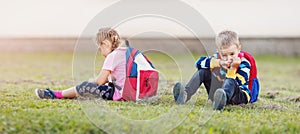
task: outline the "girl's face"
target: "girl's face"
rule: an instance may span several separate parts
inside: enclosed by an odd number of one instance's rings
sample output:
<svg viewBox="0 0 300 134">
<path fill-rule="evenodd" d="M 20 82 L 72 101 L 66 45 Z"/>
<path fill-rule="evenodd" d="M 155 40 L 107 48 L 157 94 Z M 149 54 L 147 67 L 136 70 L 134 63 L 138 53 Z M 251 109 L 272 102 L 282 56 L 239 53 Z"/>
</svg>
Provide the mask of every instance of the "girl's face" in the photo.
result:
<svg viewBox="0 0 300 134">
<path fill-rule="evenodd" d="M 101 44 L 98 45 L 98 52 L 99 50 L 101 54 L 105 57 L 110 53 L 112 52 L 112 43 L 108 40 L 106 39 L 102 41 Z"/>
</svg>

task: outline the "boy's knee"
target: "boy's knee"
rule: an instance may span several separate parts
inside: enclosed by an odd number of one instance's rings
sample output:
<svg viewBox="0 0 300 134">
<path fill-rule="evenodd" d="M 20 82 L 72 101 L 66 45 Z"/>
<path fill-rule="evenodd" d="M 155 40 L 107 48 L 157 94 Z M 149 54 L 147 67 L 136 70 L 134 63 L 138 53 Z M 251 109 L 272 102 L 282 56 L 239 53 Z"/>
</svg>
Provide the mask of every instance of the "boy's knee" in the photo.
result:
<svg viewBox="0 0 300 134">
<path fill-rule="evenodd" d="M 210 73 L 212 72 L 208 69 L 200 69 L 197 71 L 201 74 L 205 74 Z"/>
<path fill-rule="evenodd" d="M 236 92 L 236 90 L 239 90 L 239 87 L 235 79 L 230 78 L 226 78 L 224 81 L 222 88 L 223 88 L 226 93 L 227 97 L 231 98 Z"/>
<path fill-rule="evenodd" d="M 236 80 L 232 78 L 227 78 L 224 80 L 223 87 L 226 86 L 233 86 L 233 87 L 237 86 Z"/>
<path fill-rule="evenodd" d="M 201 79 L 205 81 L 206 80 L 210 80 L 211 78 L 211 71 L 208 69 L 200 69 L 199 68 L 198 73 Z"/>
</svg>

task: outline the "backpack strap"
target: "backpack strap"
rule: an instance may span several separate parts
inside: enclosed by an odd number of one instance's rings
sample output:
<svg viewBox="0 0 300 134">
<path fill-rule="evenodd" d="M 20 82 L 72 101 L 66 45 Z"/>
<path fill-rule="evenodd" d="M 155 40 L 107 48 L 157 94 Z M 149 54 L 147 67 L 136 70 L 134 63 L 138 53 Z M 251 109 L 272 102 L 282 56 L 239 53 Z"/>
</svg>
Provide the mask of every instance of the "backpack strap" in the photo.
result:
<svg viewBox="0 0 300 134">
<path fill-rule="evenodd" d="M 244 51 L 241 51 L 241 54 L 242 52 L 244 58 L 245 58 L 249 61 L 251 65 L 250 72 L 249 81 L 248 85 L 249 85 L 250 92 L 252 92 L 252 80 L 255 78 L 257 78 L 257 72 L 256 63 L 252 55 Z"/>
<path fill-rule="evenodd" d="M 130 76 L 131 71 L 134 60 L 136 55 L 138 51 L 137 49 L 130 47 L 129 42 L 128 40 L 125 40 L 125 43 L 128 48 L 127 47 L 126 56 L 126 77 Z"/>
<path fill-rule="evenodd" d="M 150 60 L 143 54 L 143 56 L 153 69 L 155 69 L 155 68 Z"/>
<path fill-rule="evenodd" d="M 129 55 L 127 60 L 126 71 L 126 76 L 130 76 L 131 70 L 134 60 L 135 56 L 138 51 L 138 50 L 134 48 L 128 47 Z"/>
</svg>

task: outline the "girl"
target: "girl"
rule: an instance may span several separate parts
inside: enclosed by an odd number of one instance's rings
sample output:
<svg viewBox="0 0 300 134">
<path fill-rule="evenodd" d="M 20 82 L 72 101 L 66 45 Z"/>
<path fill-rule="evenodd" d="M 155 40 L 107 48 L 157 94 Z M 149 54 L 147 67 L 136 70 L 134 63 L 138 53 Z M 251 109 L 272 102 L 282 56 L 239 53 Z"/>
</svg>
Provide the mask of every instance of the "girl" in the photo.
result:
<svg viewBox="0 0 300 134">
<path fill-rule="evenodd" d="M 122 90 L 124 85 L 126 74 L 126 47 L 119 47 L 120 43 L 120 37 L 118 33 L 114 29 L 108 28 L 101 28 L 97 34 L 96 40 L 98 47 L 98 49 L 105 58 L 102 69 L 97 77 L 92 80 L 84 82 L 78 85 L 65 90 L 54 91 L 49 89 L 41 90 L 43 89 L 36 89 L 36 94 L 38 98 L 45 99 L 52 99 L 56 98 L 60 99 L 65 98 L 74 98 L 80 95 L 81 96 L 91 95 L 95 97 L 100 97 L 106 100 L 114 100 L 116 101 L 122 98 L 121 92 L 119 90 L 115 90 L 115 85 L 120 86 Z M 113 84 L 108 81 L 112 78 L 115 78 L 115 83 Z"/>
</svg>

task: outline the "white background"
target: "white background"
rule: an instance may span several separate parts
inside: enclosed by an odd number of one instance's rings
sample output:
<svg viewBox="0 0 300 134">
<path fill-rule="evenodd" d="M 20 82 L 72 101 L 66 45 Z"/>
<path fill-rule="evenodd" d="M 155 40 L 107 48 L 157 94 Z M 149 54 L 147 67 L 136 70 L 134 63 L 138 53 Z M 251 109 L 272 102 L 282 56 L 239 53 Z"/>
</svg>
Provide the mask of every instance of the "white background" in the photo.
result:
<svg viewBox="0 0 300 134">
<path fill-rule="evenodd" d="M 91 19 L 105 8 L 118 0 L 36 0 L 0 0 L 0 37 L 75 37 L 79 36 L 82 31 Z M 198 10 L 207 20 L 211 25 L 214 31 L 218 32 L 224 29 L 231 29 L 237 31 L 240 36 L 249 37 L 300 37 L 300 4 L 299 0 L 183 0 Z M 132 31 L 139 28 L 138 26 L 131 26 Z M 163 0 L 157 1 L 153 0 L 158 3 L 165 1 Z M 122 11 L 118 11 L 116 8 L 116 12 L 124 12 Z M 182 36 L 188 36 L 183 33 Z"/>
</svg>

